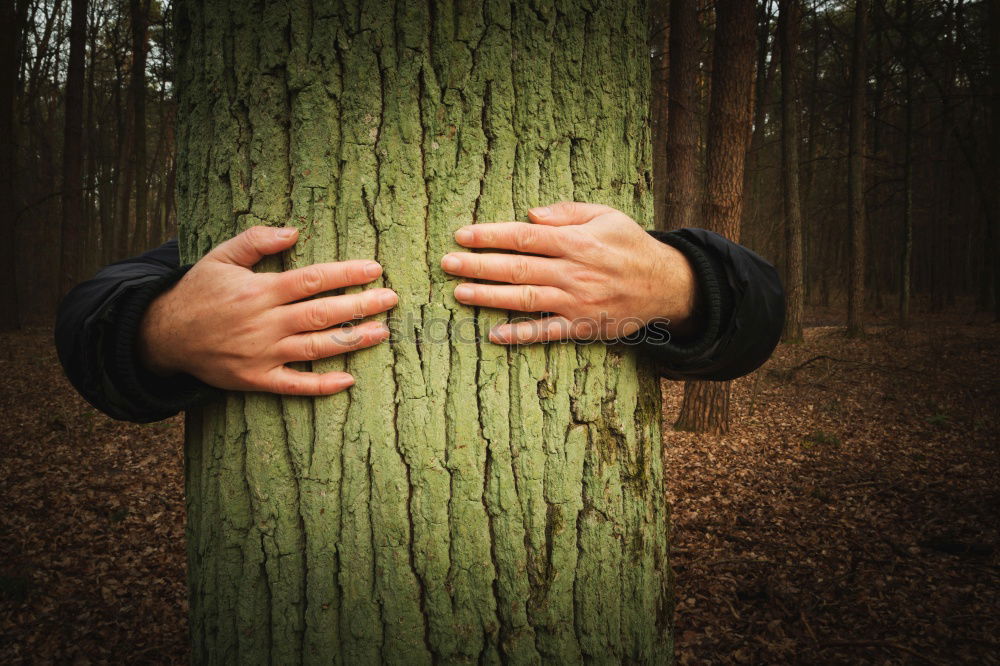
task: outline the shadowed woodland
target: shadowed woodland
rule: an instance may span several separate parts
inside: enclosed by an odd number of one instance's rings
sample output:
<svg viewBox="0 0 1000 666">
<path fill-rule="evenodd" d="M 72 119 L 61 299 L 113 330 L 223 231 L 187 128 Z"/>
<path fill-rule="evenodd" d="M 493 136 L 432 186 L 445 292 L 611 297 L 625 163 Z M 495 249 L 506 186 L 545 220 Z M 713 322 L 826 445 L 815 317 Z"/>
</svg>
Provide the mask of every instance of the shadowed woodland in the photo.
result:
<svg viewBox="0 0 1000 666">
<path fill-rule="evenodd" d="M 675 574 L 675 655 L 679 663 L 997 663 L 1000 605 L 1000 513 L 996 312 L 1000 274 L 1000 3 L 985 0 L 676 0 L 649 3 L 655 220 L 639 220 L 660 228 L 705 227 L 740 241 L 778 265 L 789 296 L 785 341 L 764 368 L 728 386 L 664 383 L 664 467 L 672 507 L 671 561 Z M 114 422 L 88 407 L 64 380 L 50 345 L 52 320 L 60 295 L 107 263 L 145 251 L 176 235 L 175 39 L 171 5 L 154 0 L 9 0 L 0 17 L 0 213 L 7 240 L 2 246 L 3 409 L 0 468 L 0 658 L 7 663 L 181 663 L 187 660 L 182 420 L 142 426 Z"/>
</svg>

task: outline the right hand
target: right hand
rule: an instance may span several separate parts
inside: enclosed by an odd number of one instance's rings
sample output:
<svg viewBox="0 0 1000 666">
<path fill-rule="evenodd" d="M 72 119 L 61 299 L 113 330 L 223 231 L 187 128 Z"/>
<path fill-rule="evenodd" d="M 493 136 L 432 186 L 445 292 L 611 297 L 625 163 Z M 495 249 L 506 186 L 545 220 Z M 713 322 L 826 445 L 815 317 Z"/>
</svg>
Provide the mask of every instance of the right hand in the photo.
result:
<svg viewBox="0 0 1000 666">
<path fill-rule="evenodd" d="M 250 269 L 264 257 L 290 248 L 297 240 L 297 229 L 256 226 L 217 246 L 196 263 L 179 282 L 152 302 L 141 323 L 138 343 L 140 360 L 151 372 L 164 376 L 185 372 L 208 384 L 225 390 L 260 391 L 292 395 L 323 395 L 336 393 L 354 384 L 354 378 L 346 372 L 300 372 L 287 367 L 285 363 L 316 360 L 375 345 L 389 337 L 388 328 L 378 321 L 330 330 L 333 326 L 389 310 L 399 301 L 395 292 L 386 288 L 371 289 L 360 293 L 303 300 L 320 293 L 348 286 L 367 284 L 382 274 L 382 267 L 374 261 L 362 260 L 317 264 L 279 273 L 255 273 Z"/>
</svg>

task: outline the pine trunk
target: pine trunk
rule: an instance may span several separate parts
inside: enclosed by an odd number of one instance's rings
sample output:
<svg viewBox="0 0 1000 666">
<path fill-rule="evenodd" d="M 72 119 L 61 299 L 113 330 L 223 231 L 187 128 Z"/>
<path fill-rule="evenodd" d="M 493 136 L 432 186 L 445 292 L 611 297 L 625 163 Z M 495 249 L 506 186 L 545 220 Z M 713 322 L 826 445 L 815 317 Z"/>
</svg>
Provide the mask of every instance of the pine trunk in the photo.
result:
<svg viewBox="0 0 1000 666">
<path fill-rule="evenodd" d="M 719 0 L 716 7 L 717 22 L 714 40 L 711 92 L 708 127 L 706 189 L 702 208 L 703 226 L 734 241 L 739 242 L 743 202 L 744 168 L 751 127 L 751 115 L 753 107 L 753 77 L 755 46 L 754 0 Z M 702 382 L 687 381 L 685 385 L 684 400 L 674 428 L 699 432 L 727 432 L 730 425 L 729 408 L 730 382 L 724 382 L 719 386 L 701 386 Z"/>
<path fill-rule="evenodd" d="M 670 4 L 669 51 L 670 65 L 667 142 L 666 146 L 665 229 L 673 229 L 697 226 L 698 158 L 700 127 L 698 116 L 697 88 L 699 71 L 698 62 L 698 21 L 696 0 L 672 0 Z"/>
<path fill-rule="evenodd" d="M 797 67 L 801 9 L 798 0 L 780 0 L 779 30 L 781 43 L 781 85 L 782 171 L 786 261 L 785 287 L 787 304 L 783 340 L 799 343 L 803 337 L 802 323 L 804 303 L 803 248 L 799 177 L 799 120 L 800 106 Z"/>
<path fill-rule="evenodd" d="M 510 349 L 483 340 L 505 313 L 461 307 L 451 296 L 455 282 L 437 267 L 441 255 L 456 248 L 451 233 L 463 224 L 521 218 L 532 205 L 564 199 L 604 202 L 651 221 L 648 53 L 645 4 L 569 2 L 529 7 L 521 3 L 300 3 L 247 5 L 178 2 L 178 210 L 183 261 L 194 260 L 220 241 L 253 224 L 298 225 L 302 232 L 296 249 L 269 269 L 351 258 L 375 258 L 384 265 L 384 284 L 400 293 L 389 344 L 315 364 L 322 369 L 347 368 L 358 381 L 348 392 L 317 400 L 236 393 L 189 415 L 186 448 L 192 659 L 195 663 L 491 663 L 670 662 L 671 601 L 661 461 L 658 382 L 631 349 L 561 344 Z"/>
<path fill-rule="evenodd" d="M 865 291 L 866 240 L 864 194 L 864 148 L 865 126 L 865 101 L 867 86 L 866 57 L 868 0 L 856 0 L 852 56 L 848 172 L 848 190 L 850 245 L 848 279 L 848 302 L 847 333 L 850 337 L 864 335 L 863 323 Z"/>
<path fill-rule="evenodd" d="M 83 149 L 84 67 L 88 0 L 73 0 L 71 12 L 70 44 L 65 101 L 65 114 L 62 181 L 62 212 L 60 258 L 59 295 L 63 297 L 81 278 L 86 240 L 85 207 L 83 193 Z"/>
</svg>

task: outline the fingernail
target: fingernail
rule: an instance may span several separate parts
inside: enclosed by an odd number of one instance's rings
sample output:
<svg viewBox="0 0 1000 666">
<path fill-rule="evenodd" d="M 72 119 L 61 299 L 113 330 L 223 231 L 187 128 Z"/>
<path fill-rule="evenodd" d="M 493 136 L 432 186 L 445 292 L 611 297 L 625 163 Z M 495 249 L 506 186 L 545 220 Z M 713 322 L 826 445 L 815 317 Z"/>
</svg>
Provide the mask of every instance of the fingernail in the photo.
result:
<svg viewBox="0 0 1000 666">
<path fill-rule="evenodd" d="M 456 231 L 454 235 L 456 241 L 460 244 L 466 244 L 472 241 L 473 238 L 473 234 L 471 230 L 464 228 Z"/>
<path fill-rule="evenodd" d="M 293 227 L 288 227 L 284 228 L 281 228 L 277 230 L 276 234 L 278 238 L 285 239 L 291 238 L 295 234 L 297 230 Z"/>
<path fill-rule="evenodd" d="M 460 260 L 456 257 L 452 255 L 446 255 L 442 261 L 442 268 L 447 271 L 455 271 L 459 269 L 461 264 Z"/>
<path fill-rule="evenodd" d="M 459 285 L 455 290 L 454 294 L 457 300 L 462 301 L 470 299 L 473 295 L 473 290 L 470 286 L 464 285 Z"/>
<path fill-rule="evenodd" d="M 381 265 L 375 262 L 371 262 L 365 266 L 364 271 L 367 276 L 372 278 L 377 277 L 382 271 Z"/>
<path fill-rule="evenodd" d="M 539 208 L 534 208 L 529 211 L 533 216 L 538 217 L 545 217 L 549 216 L 552 212 L 551 208 L 547 207 L 537 207 Z"/>
<path fill-rule="evenodd" d="M 394 305 L 398 301 L 398 297 L 396 293 L 391 291 L 387 291 L 382 294 L 380 298 L 380 302 L 383 307 L 388 307 Z"/>
</svg>

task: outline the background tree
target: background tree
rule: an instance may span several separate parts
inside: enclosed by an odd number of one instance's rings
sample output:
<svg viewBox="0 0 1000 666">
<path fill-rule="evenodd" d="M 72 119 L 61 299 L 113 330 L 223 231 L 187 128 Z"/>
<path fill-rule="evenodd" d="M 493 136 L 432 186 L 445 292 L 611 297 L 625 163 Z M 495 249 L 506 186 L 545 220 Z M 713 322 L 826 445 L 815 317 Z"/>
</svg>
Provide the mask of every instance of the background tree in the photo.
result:
<svg viewBox="0 0 1000 666">
<path fill-rule="evenodd" d="M 85 213 L 83 193 L 83 133 L 85 44 L 87 28 L 87 0 L 72 0 L 72 19 L 69 37 L 70 46 L 65 101 L 65 124 L 63 149 L 62 200 L 62 218 L 60 260 L 60 293 L 64 294 L 81 279 L 80 269 L 83 259 L 80 248 L 85 238 Z"/>
<path fill-rule="evenodd" d="M 666 135 L 666 155 L 664 215 L 665 227 L 669 229 L 697 226 L 697 212 L 699 164 L 700 123 L 698 111 L 698 83 L 700 55 L 698 46 L 698 21 L 696 0 L 672 0 L 670 4 L 669 33 L 670 71 L 668 90 L 668 127 Z"/>
<path fill-rule="evenodd" d="M 283 265 L 373 256 L 385 266 L 384 283 L 400 293 L 390 344 L 313 365 L 316 369 L 348 368 L 358 382 L 349 392 L 318 400 L 235 394 L 188 417 L 187 474 L 193 660 L 247 663 L 480 661 L 485 662 L 667 661 L 670 654 L 670 600 L 657 381 L 628 348 L 544 344 L 512 349 L 479 341 L 504 313 L 470 310 L 453 301 L 453 283 L 437 266 L 459 225 L 521 217 L 530 205 L 562 199 L 602 201 L 650 222 L 649 64 L 645 4 L 564 2 L 529 7 L 521 3 L 291 5 L 236 5 L 187 1 L 178 4 L 178 197 L 183 261 L 193 261 L 220 240 L 254 223 L 298 225 L 302 240 Z"/>
<path fill-rule="evenodd" d="M 797 67 L 801 10 L 798 0 L 780 0 L 779 5 L 779 25 L 781 64 L 781 118 L 782 174 L 786 254 L 785 267 L 786 313 L 783 337 L 786 341 L 801 341 L 804 310 L 804 294 L 802 220 L 800 202 L 799 171 L 799 91 Z"/>
<path fill-rule="evenodd" d="M 868 18 L 867 0 L 855 0 L 854 27 L 851 56 L 851 85 L 848 156 L 848 215 L 850 234 L 850 245 L 848 277 L 847 333 L 852 336 L 864 335 L 865 277 L 865 261 L 867 241 L 865 223 L 865 107 L 868 77 L 866 67 L 867 30 Z"/>
<path fill-rule="evenodd" d="M 744 167 L 751 129 L 750 117 L 753 106 L 753 75 L 755 48 L 755 12 L 753 0 L 718 0 L 716 7 L 716 25 L 714 41 L 710 106 L 708 124 L 706 185 L 702 209 L 702 225 L 734 241 L 739 242 L 743 202 Z M 712 431 L 726 432 L 730 426 L 729 410 L 730 382 L 685 382 L 684 398 L 675 428 L 699 432 Z"/>
</svg>

